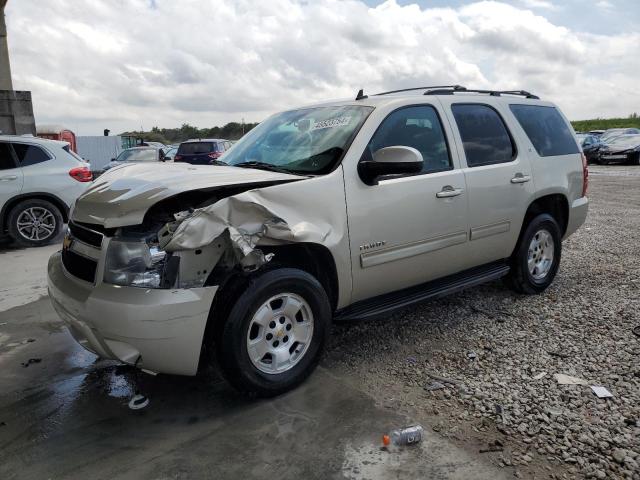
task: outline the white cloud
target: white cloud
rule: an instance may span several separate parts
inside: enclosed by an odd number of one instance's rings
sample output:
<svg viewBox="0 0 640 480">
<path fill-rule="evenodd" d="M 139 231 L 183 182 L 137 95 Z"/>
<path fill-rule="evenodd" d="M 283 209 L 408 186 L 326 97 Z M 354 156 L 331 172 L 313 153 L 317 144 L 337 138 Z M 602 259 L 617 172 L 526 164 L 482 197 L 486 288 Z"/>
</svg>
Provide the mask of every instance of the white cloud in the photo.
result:
<svg viewBox="0 0 640 480">
<path fill-rule="evenodd" d="M 610 1 L 606 0 L 601 0 L 596 2 L 596 7 L 601 9 L 608 10 L 613 9 L 614 6 L 613 5 Z"/>
<path fill-rule="evenodd" d="M 527 8 L 538 9 L 556 10 L 560 7 L 547 0 L 520 0 L 520 4 Z"/>
<path fill-rule="evenodd" d="M 156 0 L 152 3 L 141 0 L 86 1 L 82 10 L 71 0 L 50 1 L 23 0 L 8 3 L 7 18 L 15 88 L 32 90 L 38 123 L 65 122 L 82 134 L 99 134 L 104 127 L 116 131 L 156 125 L 170 127 L 186 122 L 205 127 L 237 120 L 258 121 L 273 111 L 331 98 L 351 96 L 362 86 L 369 92 L 420 85 L 453 83 L 486 88 L 526 89 L 559 103 L 571 119 L 629 114 L 640 101 L 636 86 L 640 68 L 634 53 L 640 40 L 640 33 L 599 35 L 577 32 L 554 24 L 530 10 L 492 1 L 471 3 L 458 9 L 402 6 L 391 0 L 372 9 L 359 0 L 301 2 L 294 0 L 249 1 L 199 0 Z"/>
</svg>

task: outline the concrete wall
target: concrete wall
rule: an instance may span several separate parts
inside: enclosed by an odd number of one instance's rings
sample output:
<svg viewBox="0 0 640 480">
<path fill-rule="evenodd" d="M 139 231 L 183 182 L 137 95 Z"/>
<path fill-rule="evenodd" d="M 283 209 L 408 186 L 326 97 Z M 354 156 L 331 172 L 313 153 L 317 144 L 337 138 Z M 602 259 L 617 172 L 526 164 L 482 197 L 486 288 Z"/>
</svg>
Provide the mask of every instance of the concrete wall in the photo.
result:
<svg viewBox="0 0 640 480">
<path fill-rule="evenodd" d="M 0 90 L 0 131 L 5 134 L 17 134 L 15 135 L 30 134 L 35 135 L 36 131 L 31 96 L 31 92 L 27 91 L 22 91 Z"/>
</svg>

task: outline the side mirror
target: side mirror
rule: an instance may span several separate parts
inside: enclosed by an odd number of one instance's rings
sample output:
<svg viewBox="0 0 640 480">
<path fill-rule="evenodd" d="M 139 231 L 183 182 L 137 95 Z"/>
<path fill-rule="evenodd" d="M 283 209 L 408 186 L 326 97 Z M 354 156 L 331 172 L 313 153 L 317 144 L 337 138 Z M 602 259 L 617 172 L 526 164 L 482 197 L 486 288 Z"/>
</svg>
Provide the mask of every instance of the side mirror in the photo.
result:
<svg viewBox="0 0 640 480">
<path fill-rule="evenodd" d="M 419 173 L 423 167 L 423 158 L 421 153 L 415 148 L 404 146 L 391 146 L 377 150 L 373 155 L 373 160 L 363 158 L 358 165 L 358 173 L 363 182 L 368 185 L 378 185 L 377 179 L 381 176 L 390 175 Z"/>
</svg>

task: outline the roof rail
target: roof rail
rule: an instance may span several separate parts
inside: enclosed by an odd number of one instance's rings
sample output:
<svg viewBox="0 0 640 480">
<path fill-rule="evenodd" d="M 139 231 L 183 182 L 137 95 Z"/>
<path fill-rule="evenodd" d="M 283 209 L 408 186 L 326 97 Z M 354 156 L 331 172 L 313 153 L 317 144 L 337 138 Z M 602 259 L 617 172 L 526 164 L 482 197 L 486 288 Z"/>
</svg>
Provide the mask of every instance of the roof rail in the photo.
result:
<svg viewBox="0 0 640 480">
<path fill-rule="evenodd" d="M 539 99 L 539 97 L 528 92 L 523 90 L 502 90 L 504 91 L 496 90 L 470 89 L 462 88 L 463 89 L 447 88 L 446 87 L 426 91 L 423 95 L 451 95 L 457 92 L 472 93 L 480 93 L 487 94 L 491 96 L 500 96 L 503 94 L 510 95 L 523 96 L 530 99 Z"/>
<path fill-rule="evenodd" d="M 409 91 L 423 90 L 438 89 L 452 89 L 452 91 L 463 91 L 467 89 L 460 85 L 446 85 L 444 86 L 437 86 L 417 87 L 401 89 L 383 92 L 375 94 L 373 96 L 378 96 Z"/>
</svg>

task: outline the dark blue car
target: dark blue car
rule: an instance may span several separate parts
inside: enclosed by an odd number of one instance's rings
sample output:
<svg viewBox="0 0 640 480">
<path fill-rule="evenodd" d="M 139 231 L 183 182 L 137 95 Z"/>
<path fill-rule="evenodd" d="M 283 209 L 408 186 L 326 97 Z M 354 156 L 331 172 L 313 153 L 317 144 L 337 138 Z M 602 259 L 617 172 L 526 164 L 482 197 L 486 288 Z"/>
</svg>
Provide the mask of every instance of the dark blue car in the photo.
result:
<svg viewBox="0 0 640 480">
<path fill-rule="evenodd" d="M 190 140 L 180 144 L 177 152 L 174 157 L 174 162 L 182 162 L 200 165 L 214 165 L 220 163 L 219 158 L 223 153 L 231 147 L 231 142 L 224 139 L 199 139 L 197 140 Z"/>
</svg>

